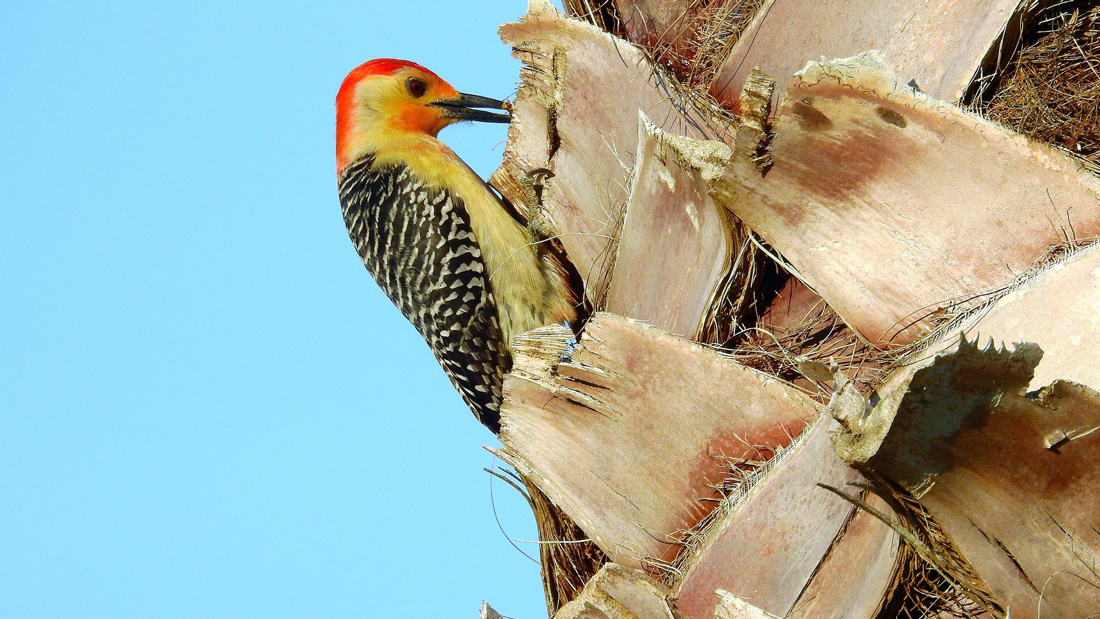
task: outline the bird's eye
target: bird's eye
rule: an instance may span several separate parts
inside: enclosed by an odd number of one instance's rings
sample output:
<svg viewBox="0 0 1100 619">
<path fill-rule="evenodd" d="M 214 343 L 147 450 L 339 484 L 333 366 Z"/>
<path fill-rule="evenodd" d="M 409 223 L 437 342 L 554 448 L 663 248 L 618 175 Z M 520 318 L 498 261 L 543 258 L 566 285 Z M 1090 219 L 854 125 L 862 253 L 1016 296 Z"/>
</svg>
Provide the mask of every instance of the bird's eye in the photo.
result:
<svg viewBox="0 0 1100 619">
<path fill-rule="evenodd" d="M 418 98 L 423 96 L 426 92 L 427 87 L 424 81 L 416 78 L 409 78 L 406 83 L 407 91 L 413 96 Z"/>
</svg>

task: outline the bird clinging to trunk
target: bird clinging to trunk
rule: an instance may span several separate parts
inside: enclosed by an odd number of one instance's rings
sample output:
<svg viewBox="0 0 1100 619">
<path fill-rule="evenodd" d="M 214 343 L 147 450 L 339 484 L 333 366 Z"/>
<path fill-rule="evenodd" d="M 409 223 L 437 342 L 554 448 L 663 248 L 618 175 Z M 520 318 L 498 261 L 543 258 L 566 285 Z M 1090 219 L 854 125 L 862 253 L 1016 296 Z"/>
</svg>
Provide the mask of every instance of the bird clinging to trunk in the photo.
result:
<svg viewBox="0 0 1100 619">
<path fill-rule="evenodd" d="M 479 108 L 506 109 L 504 101 L 460 93 L 429 70 L 413 62 L 378 58 L 355 68 L 344 81 L 336 98 L 336 147 L 338 186 L 344 219 L 351 239 L 360 257 L 383 291 L 419 331 L 476 417 L 494 432 L 498 432 L 503 376 L 512 366 L 510 342 L 515 335 L 544 325 L 576 322 L 580 299 L 559 250 L 550 243 L 532 243 L 523 218 L 435 136 L 446 126 L 460 121 L 509 122 L 511 115 Z"/>
</svg>

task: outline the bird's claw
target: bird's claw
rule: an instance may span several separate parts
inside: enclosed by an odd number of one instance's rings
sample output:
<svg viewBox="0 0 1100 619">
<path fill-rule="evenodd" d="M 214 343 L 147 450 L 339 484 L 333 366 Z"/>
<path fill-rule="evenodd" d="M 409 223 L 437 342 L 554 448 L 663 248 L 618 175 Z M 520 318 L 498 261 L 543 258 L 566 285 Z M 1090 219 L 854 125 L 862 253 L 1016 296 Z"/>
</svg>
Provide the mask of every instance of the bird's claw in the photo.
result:
<svg viewBox="0 0 1100 619">
<path fill-rule="evenodd" d="M 575 335 L 565 342 L 566 350 L 560 354 L 560 362 L 572 362 L 572 356 L 579 343 Z M 572 327 L 568 321 L 563 321 L 563 325 L 572 331 Z"/>
</svg>

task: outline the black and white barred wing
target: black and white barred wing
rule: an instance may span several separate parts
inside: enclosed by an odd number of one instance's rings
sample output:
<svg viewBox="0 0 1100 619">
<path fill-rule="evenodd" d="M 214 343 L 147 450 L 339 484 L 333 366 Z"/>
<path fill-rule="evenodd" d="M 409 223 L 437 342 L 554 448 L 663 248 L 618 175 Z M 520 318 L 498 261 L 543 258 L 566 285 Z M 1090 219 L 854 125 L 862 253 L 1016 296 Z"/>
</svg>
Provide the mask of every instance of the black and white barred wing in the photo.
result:
<svg viewBox="0 0 1100 619">
<path fill-rule="evenodd" d="M 348 166 L 340 180 L 340 195 L 344 219 L 351 239 L 360 257 L 383 291 L 420 332 L 453 383 L 478 419 L 496 433 L 499 429 L 499 412 L 503 375 L 511 367 L 511 359 L 500 328 L 486 269 L 463 203 L 443 192 L 423 187 L 403 166 L 372 170 L 373 158 L 365 157 Z"/>
</svg>

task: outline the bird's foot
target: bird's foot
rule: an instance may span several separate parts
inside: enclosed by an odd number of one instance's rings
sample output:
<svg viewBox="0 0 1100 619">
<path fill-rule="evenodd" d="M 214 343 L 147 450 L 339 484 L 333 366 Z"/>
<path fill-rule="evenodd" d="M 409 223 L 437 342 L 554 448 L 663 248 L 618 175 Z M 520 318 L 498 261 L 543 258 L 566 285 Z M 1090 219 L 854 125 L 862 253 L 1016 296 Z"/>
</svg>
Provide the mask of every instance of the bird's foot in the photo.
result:
<svg viewBox="0 0 1100 619">
<path fill-rule="evenodd" d="M 560 362 L 572 362 L 572 356 L 578 344 L 577 336 L 572 336 L 566 343 L 566 350 L 560 354 Z M 562 321 L 564 326 L 572 331 L 572 327 L 568 321 Z"/>
</svg>

